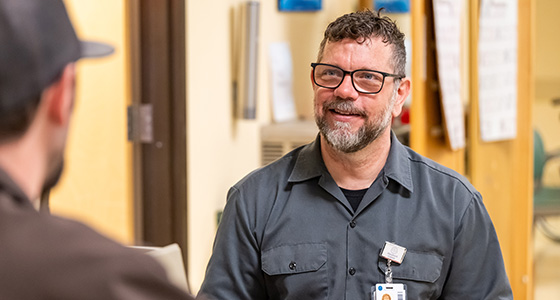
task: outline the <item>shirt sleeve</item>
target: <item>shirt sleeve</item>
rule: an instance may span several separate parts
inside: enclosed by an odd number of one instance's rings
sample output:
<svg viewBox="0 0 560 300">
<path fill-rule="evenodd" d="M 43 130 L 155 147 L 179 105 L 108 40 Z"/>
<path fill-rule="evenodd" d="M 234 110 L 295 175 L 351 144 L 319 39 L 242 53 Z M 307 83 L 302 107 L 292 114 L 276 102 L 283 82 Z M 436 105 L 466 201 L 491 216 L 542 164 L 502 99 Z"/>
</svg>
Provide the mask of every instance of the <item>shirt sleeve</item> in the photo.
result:
<svg viewBox="0 0 560 300">
<path fill-rule="evenodd" d="M 505 270 L 503 259 L 496 232 L 482 201 L 481 195 L 477 191 L 463 215 L 456 231 L 451 268 L 440 299 L 513 299 L 512 291 Z"/>
<path fill-rule="evenodd" d="M 228 193 L 228 198 L 218 230 L 214 244 L 213 253 L 208 265 L 205 278 L 198 295 L 197 299 L 213 300 L 222 299 L 226 300 L 237 299 L 266 299 L 266 293 L 263 274 L 261 270 L 260 253 L 255 231 L 255 221 L 254 204 L 250 210 L 240 191 L 233 186 Z"/>
</svg>

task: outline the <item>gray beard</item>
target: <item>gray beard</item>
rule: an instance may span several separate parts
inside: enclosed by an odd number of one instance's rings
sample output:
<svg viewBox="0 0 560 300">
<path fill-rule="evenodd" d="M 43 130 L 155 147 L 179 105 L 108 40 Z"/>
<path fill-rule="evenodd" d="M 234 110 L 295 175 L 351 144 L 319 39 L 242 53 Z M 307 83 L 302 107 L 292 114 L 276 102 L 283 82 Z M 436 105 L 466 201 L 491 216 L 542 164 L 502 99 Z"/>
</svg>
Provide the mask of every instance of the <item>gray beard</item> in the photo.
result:
<svg viewBox="0 0 560 300">
<path fill-rule="evenodd" d="M 377 139 L 386 129 L 391 123 L 392 115 L 391 113 L 397 93 L 393 93 L 390 102 L 380 114 L 375 115 L 373 121 L 362 111 L 357 110 L 353 105 L 352 100 L 337 99 L 323 106 L 323 113 L 321 117 L 315 112 L 315 120 L 321 134 L 325 139 L 328 144 L 336 150 L 345 153 L 353 153 L 363 149 Z M 365 122 L 354 134 L 350 130 L 350 124 L 345 122 L 335 122 L 332 129 L 329 125 L 325 117 L 329 110 L 336 108 L 343 111 L 359 114 L 365 117 Z"/>
</svg>

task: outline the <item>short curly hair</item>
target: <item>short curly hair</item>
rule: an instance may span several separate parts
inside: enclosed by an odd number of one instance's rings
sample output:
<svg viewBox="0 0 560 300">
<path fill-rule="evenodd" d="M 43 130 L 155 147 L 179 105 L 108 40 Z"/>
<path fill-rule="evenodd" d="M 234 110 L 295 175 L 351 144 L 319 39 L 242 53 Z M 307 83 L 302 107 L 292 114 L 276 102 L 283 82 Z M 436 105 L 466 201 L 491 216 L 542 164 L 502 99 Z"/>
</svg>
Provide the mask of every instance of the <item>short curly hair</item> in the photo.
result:
<svg viewBox="0 0 560 300">
<path fill-rule="evenodd" d="M 327 26 L 318 53 L 318 62 L 321 62 L 325 46 L 329 42 L 337 42 L 347 38 L 352 39 L 360 43 L 362 43 L 374 37 L 380 37 L 384 43 L 388 44 L 393 46 L 393 61 L 394 73 L 405 76 L 406 55 L 406 51 L 404 43 L 404 35 L 399 29 L 394 21 L 387 16 L 380 16 L 382 8 L 378 12 L 367 10 L 354 12 L 341 16 Z"/>
</svg>

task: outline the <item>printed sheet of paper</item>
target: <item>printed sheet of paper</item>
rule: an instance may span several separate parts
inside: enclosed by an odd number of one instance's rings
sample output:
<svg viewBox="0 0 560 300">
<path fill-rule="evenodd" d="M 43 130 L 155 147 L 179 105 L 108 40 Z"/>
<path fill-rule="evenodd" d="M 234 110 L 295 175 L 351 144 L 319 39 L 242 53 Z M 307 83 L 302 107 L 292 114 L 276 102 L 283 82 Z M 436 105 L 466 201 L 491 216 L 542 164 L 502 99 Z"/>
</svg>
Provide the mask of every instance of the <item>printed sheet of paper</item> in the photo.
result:
<svg viewBox="0 0 560 300">
<path fill-rule="evenodd" d="M 465 120 L 462 100 L 461 99 L 462 92 L 461 75 L 461 24 L 465 5 L 463 0 L 433 0 L 437 58 L 438 73 L 441 95 L 441 99 L 446 129 L 450 145 L 453 150 L 460 149 L 465 147 Z"/>
<path fill-rule="evenodd" d="M 480 9 L 478 63 L 479 77 L 479 106 L 481 137 L 483 141 L 495 141 L 515 138 L 517 123 L 517 47 L 518 0 L 482 0 Z"/>
<path fill-rule="evenodd" d="M 288 43 L 283 42 L 281 43 L 271 43 L 269 46 L 269 53 L 271 77 L 272 102 L 273 118 L 275 122 L 283 122 L 297 119 L 296 118 L 295 103 L 293 93 L 293 80 L 292 59 L 290 49 Z"/>
</svg>

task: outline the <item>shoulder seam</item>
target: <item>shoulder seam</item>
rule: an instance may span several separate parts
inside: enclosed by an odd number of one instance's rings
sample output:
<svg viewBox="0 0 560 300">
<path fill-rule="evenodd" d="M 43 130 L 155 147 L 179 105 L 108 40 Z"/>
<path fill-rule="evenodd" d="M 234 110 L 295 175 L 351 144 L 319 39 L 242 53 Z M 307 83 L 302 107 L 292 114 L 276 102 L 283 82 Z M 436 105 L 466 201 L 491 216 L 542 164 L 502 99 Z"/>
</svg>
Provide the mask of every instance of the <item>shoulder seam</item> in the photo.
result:
<svg viewBox="0 0 560 300">
<path fill-rule="evenodd" d="M 434 171 L 452 178 L 459 182 L 474 198 L 475 192 L 471 187 L 467 185 L 463 179 L 458 177 L 453 174 L 446 172 L 435 167 L 427 163 L 423 160 L 416 160 L 409 156 L 409 159 L 411 162 L 420 163 Z"/>
</svg>

